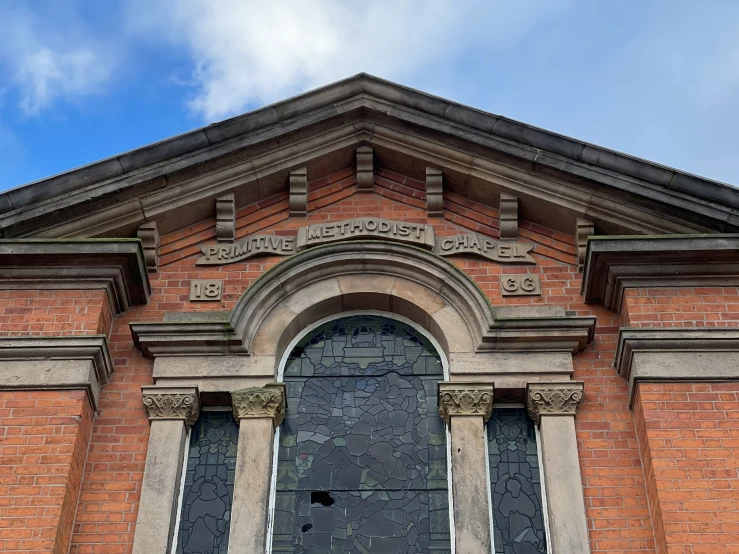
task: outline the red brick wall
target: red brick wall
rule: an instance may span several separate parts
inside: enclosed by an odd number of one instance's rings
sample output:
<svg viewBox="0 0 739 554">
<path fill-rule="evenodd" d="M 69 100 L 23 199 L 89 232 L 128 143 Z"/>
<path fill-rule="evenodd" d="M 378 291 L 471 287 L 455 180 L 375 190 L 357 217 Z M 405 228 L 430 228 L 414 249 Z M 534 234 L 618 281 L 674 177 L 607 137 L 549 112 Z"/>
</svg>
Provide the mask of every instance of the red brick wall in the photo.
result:
<svg viewBox="0 0 739 554">
<path fill-rule="evenodd" d="M 0 336 L 39 335 L 53 336 L 95 334 L 108 334 L 112 320 L 112 315 L 105 291 L 101 290 L 1 290 L 0 295 Z"/>
<path fill-rule="evenodd" d="M 629 409 L 627 387 L 612 366 L 618 328 L 618 315 L 601 308 L 583 304 L 580 294 L 581 275 L 576 271 L 574 237 L 521 221 L 520 237 L 535 244 L 536 266 L 513 268 L 469 257 L 447 258 L 479 284 L 494 306 L 520 304 L 550 304 L 599 318 L 595 342 L 575 357 L 575 378 L 585 381 L 585 400 L 576 420 L 585 498 L 592 549 L 597 553 L 654 552 L 654 540 L 633 415 Z M 120 554 L 130 553 L 146 454 L 149 427 L 141 404 L 140 385 L 151 383 L 151 364 L 133 346 L 128 325 L 133 321 L 161 321 L 165 311 L 230 310 L 255 279 L 283 258 L 263 256 L 220 267 L 195 267 L 201 244 L 215 240 L 215 222 L 211 219 L 162 237 L 159 273 L 151 274 L 152 296 L 149 305 L 134 308 L 114 319 L 109 340 L 116 373 L 101 392 L 77 510 L 71 553 Z M 378 171 L 374 193 L 357 193 L 353 170 L 348 169 L 309 184 L 309 216 L 302 218 L 289 218 L 286 193 L 238 210 L 237 231 L 238 238 L 257 232 L 292 235 L 305 224 L 371 215 L 433 225 L 438 235 L 449 235 L 471 230 L 498 237 L 498 211 L 447 192 L 444 198 L 445 214 L 443 218 L 426 218 L 423 183 L 387 171 Z M 500 273 L 538 273 L 543 293 L 541 297 L 500 297 Z M 225 279 L 224 299 L 216 303 L 192 303 L 188 301 L 190 280 L 197 278 Z"/>
<path fill-rule="evenodd" d="M 659 288 L 629 289 L 625 292 L 621 313 L 623 326 L 642 327 L 739 327 L 739 287 L 707 287 L 701 288 L 683 287 L 681 288 Z"/>
<path fill-rule="evenodd" d="M 739 383 L 659 384 L 639 383 L 634 408 L 637 429 L 644 458 L 650 506 L 654 518 L 659 554 L 731 554 L 739 552 Z"/>
<path fill-rule="evenodd" d="M 66 554 L 68 550 L 93 419 L 93 413 L 85 391 L 0 391 L 0 551 L 10 552 Z"/>
</svg>

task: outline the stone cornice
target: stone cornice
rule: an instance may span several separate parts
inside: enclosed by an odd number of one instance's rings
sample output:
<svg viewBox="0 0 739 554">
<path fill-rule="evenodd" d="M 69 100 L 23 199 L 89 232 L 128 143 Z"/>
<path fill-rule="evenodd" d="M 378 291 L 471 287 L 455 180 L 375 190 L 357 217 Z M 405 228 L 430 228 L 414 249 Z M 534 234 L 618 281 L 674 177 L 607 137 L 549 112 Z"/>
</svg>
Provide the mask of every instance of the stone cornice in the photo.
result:
<svg viewBox="0 0 739 554">
<path fill-rule="evenodd" d="M 326 153 L 349 166 L 347 154 L 361 144 L 402 151 L 426 165 L 482 178 L 489 173 L 492 191 L 504 180 L 509 193 L 555 204 L 572 218 L 561 230 L 569 231 L 576 215 L 598 223 L 601 229 L 653 233 L 709 229 L 734 230 L 739 216 L 739 192 L 727 185 L 690 175 L 415 91 L 362 73 L 351 78 L 262 109 L 0 194 L 0 224 L 6 236 L 36 235 L 73 236 L 132 231 L 144 221 L 156 219 L 163 234 L 188 223 L 188 212 L 201 219 L 213 213 L 213 199 L 247 185 L 251 190 L 241 196 L 256 201 L 262 193 L 274 194 L 276 182 L 283 189 L 290 169 L 308 164 Z M 521 167 L 533 164 L 538 171 L 523 182 Z M 165 212 L 187 205 L 177 218 L 167 217 Z M 537 210 L 541 218 L 552 217 L 553 211 Z M 199 168 L 207 168 L 213 175 L 199 175 Z"/>
<path fill-rule="evenodd" d="M 539 422 L 541 416 L 574 416 L 583 398 L 584 383 L 575 381 L 557 383 L 528 383 L 527 388 L 527 409 L 530 416 L 535 422 Z"/>
<path fill-rule="evenodd" d="M 614 365 L 621 376 L 628 381 L 631 396 L 630 403 L 632 405 L 638 382 L 679 382 L 734 381 L 739 380 L 739 328 L 678 328 L 662 329 L 640 328 L 622 328 L 620 331 Z"/>
<path fill-rule="evenodd" d="M 151 293 L 141 242 L 137 239 L 0 239 L 0 289 L 102 289 L 106 291 L 113 313 L 118 314 L 127 310 L 131 305 L 146 304 Z"/>
<path fill-rule="evenodd" d="M 588 343 L 592 341 L 594 337 L 596 317 L 568 315 L 559 317 L 546 316 L 542 317 L 496 317 L 494 324 L 484 336 L 479 351 L 517 351 L 521 352 L 542 351 L 558 352 L 565 351 L 574 354 L 585 349 Z"/>
<path fill-rule="evenodd" d="M 240 336 L 235 333 L 233 328 L 229 322 L 190 321 L 192 322 L 149 322 L 131 323 L 130 327 L 133 338 L 134 344 L 145 356 L 152 359 L 161 356 L 218 355 L 247 355 L 248 351 L 244 348 Z"/>
<path fill-rule="evenodd" d="M 197 387 L 173 387 L 151 386 L 141 386 L 142 401 L 149 420 L 183 420 L 187 425 L 191 425 L 197 420 L 200 409 L 199 393 Z"/>
<path fill-rule="evenodd" d="M 262 387 L 250 388 L 238 390 L 231 393 L 234 416 L 238 420 L 244 419 L 265 418 L 271 418 L 276 429 L 281 424 L 285 417 L 286 405 L 286 385 L 282 383 L 272 383 Z"/>
<path fill-rule="evenodd" d="M 702 235 L 623 237 L 589 237 L 582 283 L 582 293 L 587 303 L 603 303 L 609 310 L 620 311 L 625 289 L 637 287 L 688 287 L 739 286 L 739 234 L 727 235 Z"/>
<path fill-rule="evenodd" d="M 2 376 L 0 383 L 0 389 L 86 389 L 95 408 L 99 389 L 109 381 L 113 372 L 113 365 L 105 336 L 101 335 L 60 337 L 30 336 L 0 338 L 0 372 Z M 83 362 L 89 365 L 77 367 L 63 362 Z"/>
<path fill-rule="evenodd" d="M 445 421 L 449 422 L 451 417 L 458 416 L 481 416 L 484 422 L 488 421 L 492 413 L 494 390 L 494 385 L 490 383 L 460 382 L 438 382 L 438 404 L 440 415 Z"/>
</svg>

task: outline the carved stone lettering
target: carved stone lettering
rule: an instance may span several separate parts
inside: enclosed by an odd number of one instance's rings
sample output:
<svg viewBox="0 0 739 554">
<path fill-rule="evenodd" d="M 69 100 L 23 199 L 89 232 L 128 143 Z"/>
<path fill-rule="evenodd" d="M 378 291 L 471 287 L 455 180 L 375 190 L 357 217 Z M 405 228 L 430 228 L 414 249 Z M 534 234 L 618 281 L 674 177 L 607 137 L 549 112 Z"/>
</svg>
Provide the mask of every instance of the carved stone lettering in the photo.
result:
<svg viewBox="0 0 739 554">
<path fill-rule="evenodd" d="M 438 386 L 438 404 L 441 417 L 448 422 L 452 416 L 481 416 L 486 423 L 492 413 L 494 384 L 461 382 L 460 383 L 440 382 Z"/>
<path fill-rule="evenodd" d="M 212 244 L 201 246 L 201 250 L 204 255 L 196 261 L 196 265 L 222 265 L 237 262 L 261 254 L 291 255 L 295 253 L 295 237 L 287 237 L 272 235 L 255 235 L 243 240 L 227 245 Z"/>
<path fill-rule="evenodd" d="M 583 382 L 572 382 L 560 383 L 530 383 L 527 392 L 527 407 L 529 414 L 534 421 L 538 422 L 541 416 L 574 416 L 580 403 L 583 399 Z"/>
<path fill-rule="evenodd" d="M 332 223 L 316 224 L 301 228 L 298 232 L 297 249 L 301 250 L 311 246 L 352 239 L 365 238 L 376 238 L 408 243 L 430 248 L 434 247 L 434 234 L 433 227 L 429 225 L 399 222 L 377 218 L 356 218 L 355 219 Z"/>
<path fill-rule="evenodd" d="M 145 386 L 142 390 L 144 408 L 150 420 L 162 419 L 166 420 L 173 419 L 183 419 L 189 424 L 195 423 L 199 413 L 199 400 L 197 387 L 167 387 Z"/>
<path fill-rule="evenodd" d="M 434 252 L 439 255 L 446 256 L 461 254 L 472 254 L 502 263 L 536 264 L 535 260 L 529 254 L 534 248 L 534 244 L 517 242 L 503 242 L 475 233 L 469 233 L 443 237 L 437 237 Z"/>
<path fill-rule="evenodd" d="M 238 420 L 253 418 L 272 418 L 275 427 L 279 426 L 284 419 L 286 407 L 285 383 L 272 383 L 263 387 L 243 389 L 231 392 L 234 417 Z"/>
<path fill-rule="evenodd" d="M 523 275 L 501 275 L 501 296 L 541 296 L 540 278 L 536 275 L 521 274 Z"/>
</svg>

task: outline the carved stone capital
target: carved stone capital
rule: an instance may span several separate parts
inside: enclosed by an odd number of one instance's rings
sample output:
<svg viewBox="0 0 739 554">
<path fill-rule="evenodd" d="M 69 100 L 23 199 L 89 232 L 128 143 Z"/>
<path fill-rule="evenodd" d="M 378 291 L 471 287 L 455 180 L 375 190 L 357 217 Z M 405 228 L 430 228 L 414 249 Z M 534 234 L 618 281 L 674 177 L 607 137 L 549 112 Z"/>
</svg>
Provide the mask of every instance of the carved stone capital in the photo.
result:
<svg viewBox="0 0 739 554">
<path fill-rule="evenodd" d="M 176 419 L 183 420 L 189 425 L 193 424 L 198 418 L 200 408 L 199 395 L 197 387 L 172 387 L 142 386 L 143 403 L 149 420 L 169 420 Z"/>
<path fill-rule="evenodd" d="M 527 409 L 531 418 L 538 423 L 541 416 L 574 416 L 583 398 L 583 382 L 574 382 L 548 383 L 529 383 L 527 387 Z"/>
<path fill-rule="evenodd" d="M 438 406 L 441 417 L 449 423 L 451 416 L 481 416 L 486 423 L 492 413 L 494 388 L 492 383 L 454 382 L 438 382 Z"/>
<path fill-rule="evenodd" d="M 284 420 L 286 408 L 286 387 L 284 383 L 273 383 L 260 387 L 243 389 L 231 392 L 234 417 L 238 420 L 256 418 L 271 418 L 276 428 Z"/>
</svg>

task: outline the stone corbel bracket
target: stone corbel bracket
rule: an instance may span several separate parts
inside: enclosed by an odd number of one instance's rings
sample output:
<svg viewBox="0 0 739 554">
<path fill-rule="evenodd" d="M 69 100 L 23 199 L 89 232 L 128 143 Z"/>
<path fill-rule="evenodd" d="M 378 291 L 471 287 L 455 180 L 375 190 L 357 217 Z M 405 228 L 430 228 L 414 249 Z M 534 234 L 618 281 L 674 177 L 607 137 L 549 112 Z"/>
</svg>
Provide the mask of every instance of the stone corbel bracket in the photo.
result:
<svg viewBox="0 0 739 554">
<path fill-rule="evenodd" d="M 587 250 L 587 242 L 589 237 L 595 234 L 594 222 L 580 218 L 576 218 L 576 227 L 575 234 L 577 254 L 578 271 L 582 272 L 584 267 Z"/>
<path fill-rule="evenodd" d="M 140 225 L 137 231 L 137 237 L 141 240 L 146 264 L 147 268 L 149 272 L 154 272 L 158 271 L 160 237 L 156 222 L 153 221 Z"/>
<path fill-rule="evenodd" d="M 261 387 L 256 387 L 237 390 L 231 393 L 233 412 L 236 420 L 260 418 L 271 418 L 275 429 L 283 422 L 286 411 L 286 385 L 282 383 L 271 383 Z"/>
<path fill-rule="evenodd" d="M 438 169 L 430 167 L 426 167 L 426 192 L 427 214 L 430 217 L 443 217 L 443 178 L 442 171 Z"/>
<path fill-rule="evenodd" d="M 519 231 L 518 218 L 518 210 L 519 200 L 516 196 L 506 193 L 500 193 L 499 216 L 500 238 L 504 240 L 514 240 L 518 238 Z"/>
<path fill-rule="evenodd" d="M 490 383 L 464 382 L 439 382 L 437 386 L 438 392 L 438 404 L 440 415 L 445 421 L 449 422 L 451 417 L 458 416 L 481 416 L 484 422 L 488 421 L 492 414 L 494 394 L 494 385 Z"/>
<path fill-rule="evenodd" d="M 151 293 L 145 256 L 140 239 L 0 239 L 0 289 L 6 290 L 23 289 L 104 289 L 114 315 L 120 314 L 135 304 L 146 304 Z"/>
<path fill-rule="evenodd" d="M 200 400 L 198 387 L 177 387 L 141 386 L 142 400 L 149 421 L 158 420 L 183 420 L 187 426 L 194 424 L 200 413 Z"/>
<path fill-rule="evenodd" d="M 576 412 L 584 397 L 584 383 L 577 381 L 566 381 L 568 382 L 550 383 L 539 382 L 527 384 L 527 409 L 532 420 L 538 423 L 541 416 L 575 416 Z"/>
<path fill-rule="evenodd" d="M 289 212 L 290 216 L 305 216 L 307 213 L 307 197 L 308 189 L 307 168 L 303 167 L 289 173 Z"/>
<path fill-rule="evenodd" d="M 216 199 L 216 238 L 218 242 L 233 242 L 235 239 L 236 223 L 236 214 L 235 193 L 229 193 Z"/>
<path fill-rule="evenodd" d="M 607 308 L 619 313 L 626 288 L 649 287 L 686 287 L 739 286 L 739 234 L 717 235 L 684 235 L 617 237 L 590 237 L 587 246 L 581 293 L 587 303 L 601 303 Z"/>
<path fill-rule="evenodd" d="M 714 328 L 692 329 L 677 328 L 663 329 L 635 328 L 622 328 L 620 332 L 614 364 L 620 375 L 628 381 L 630 394 L 630 406 L 633 406 L 638 382 L 702 382 L 735 381 L 739 380 L 739 328 Z"/>
<path fill-rule="evenodd" d="M 361 146 L 357 148 L 356 154 L 357 170 L 356 174 L 357 184 L 357 190 L 365 192 L 372 191 L 374 184 L 374 173 L 373 150 L 370 146 Z"/>
<path fill-rule="evenodd" d="M 22 389 L 27 390 L 62 390 L 83 389 L 87 391 L 93 407 L 96 409 L 100 390 L 111 378 L 113 371 L 113 364 L 108 347 L 106 337 L 102 335 L 88 335 L 86 336 L 52 337 L 8 337 L 0 339 L 0 390 Z"/>
</svg>

